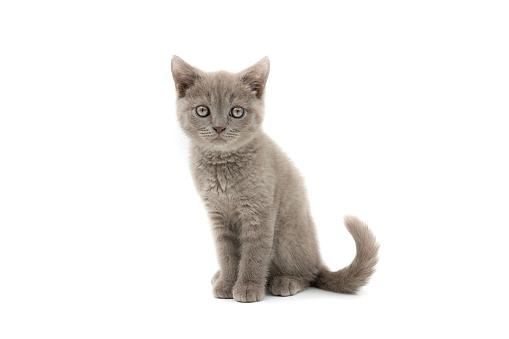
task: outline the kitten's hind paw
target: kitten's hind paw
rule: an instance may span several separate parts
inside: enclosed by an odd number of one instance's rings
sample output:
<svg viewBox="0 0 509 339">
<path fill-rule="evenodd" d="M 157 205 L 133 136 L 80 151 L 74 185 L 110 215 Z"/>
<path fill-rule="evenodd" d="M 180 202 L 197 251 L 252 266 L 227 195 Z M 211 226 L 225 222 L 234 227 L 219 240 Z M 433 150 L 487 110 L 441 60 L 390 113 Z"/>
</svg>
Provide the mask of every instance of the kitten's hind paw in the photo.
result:
<svg viewBox="0 0 509 339">
<path fill-rule="evenodd" d="M 215 279 L 215 281 L 213 277 L 213 293 L 214 297 L 222 299 L 232 299 L 233 297 L 233 288 L 234 284 L 218 278 Z"/>
<path fill-rule="evenodd" d="M 219 279 L 221 271 L 219 269 L 213 276 L 211 279 L 212 286 L 213 285 L 214 285 L 217 280 Z"/>
<path fill-rule="evenodd" d="M 272 294 L 278 296 L 290 296 L 295 294 L 306 289 L 310 284 L 303 281 L 289 276 L 278 276 L 273 278 L 270 282 L 269 289 Z"/>
<path fill-rule="evenodd" d="M 233 297 L 236 301 L 243 302 L 254 302 L 259 301 L 263 299 L 265 295 L 265 284 L 243 283 L 237 283 L 233 289 Z"/>
</svg>

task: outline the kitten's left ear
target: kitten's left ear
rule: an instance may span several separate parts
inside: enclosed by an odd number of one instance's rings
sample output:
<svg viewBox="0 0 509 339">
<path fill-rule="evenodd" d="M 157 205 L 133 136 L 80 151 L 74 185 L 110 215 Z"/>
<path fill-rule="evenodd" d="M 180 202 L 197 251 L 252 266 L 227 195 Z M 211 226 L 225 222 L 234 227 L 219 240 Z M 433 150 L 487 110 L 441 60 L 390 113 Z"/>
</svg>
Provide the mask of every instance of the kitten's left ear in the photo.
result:
<svg viewBox="0 0 509 339">
<path fill-rule="evenodd" d="M 178 56 L 174 55 L 171 61 L 171 68 L 172 74 L 177 92 L 179 98 L 184 97 L 186 90 L 192 86 L 200 77 L 201 71 L 195 68 L 188 64 Z"/>
<path fill-rule="evenodd" d="M 268 57 L 266 56 L 259 61 L 254 65 L 241 72 L 240 71 L 241 81 L 249 85 L 252 90 L 256 92 L 256 97 L 261 98 L 264 92 L 266 82 L 269 74 L 270 66 L 270 62 Z"/>
</svg>

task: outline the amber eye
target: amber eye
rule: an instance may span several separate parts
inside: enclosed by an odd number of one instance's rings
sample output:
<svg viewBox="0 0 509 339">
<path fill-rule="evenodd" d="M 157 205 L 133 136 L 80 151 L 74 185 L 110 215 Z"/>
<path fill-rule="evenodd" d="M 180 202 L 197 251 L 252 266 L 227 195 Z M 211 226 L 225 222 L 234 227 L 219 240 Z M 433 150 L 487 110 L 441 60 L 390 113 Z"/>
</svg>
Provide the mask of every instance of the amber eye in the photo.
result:
<svg viewBox="0 0 509 339">
<path fill-rule="evenodd" d="M 244 114 L 244 109 L 241 107 L 240 107 L 236 106 L 238 107 L 233 107 L 230 112 L 230 115 L 235 118 L 241 118 Z"/>
<path fill-rule="evenodd" d="M 195 110 L 196 114 L 201 117 L 205 117 L 209 115 L 210 113 L 210 111 L 208 107 L 202 105 L 195 108 Z"/>
</svg>

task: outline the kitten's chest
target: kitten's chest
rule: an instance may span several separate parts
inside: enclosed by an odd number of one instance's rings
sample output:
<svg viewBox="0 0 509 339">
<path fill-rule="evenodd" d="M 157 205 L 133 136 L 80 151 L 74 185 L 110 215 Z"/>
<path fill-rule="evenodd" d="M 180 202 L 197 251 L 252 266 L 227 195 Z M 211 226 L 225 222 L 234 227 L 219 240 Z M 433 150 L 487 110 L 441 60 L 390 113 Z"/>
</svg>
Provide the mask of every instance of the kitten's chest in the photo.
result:
<svg viewBox="0 0 509 339">
<path fill-rule="evenodd" d="M 264 186 L 266 171 L 263 167 L 264 162 L 260 160 L 260 155 L 254 152 L 249 153 L 245 152 L 239 152 L 236 154 L 226 154 L 199 152 L 195 148 L 191 158 L 191 168 L 196 187 L 203 200 L 210 206 L 235 206 L 239 207 L 242 201 L 251 200 L 262 193 L 259 186 Z"/>
<path fill-rule="evenodd" d="M 199 190 L 203 193 L 209 195 L 215 195 L 219 194 L 223 195 L 232 196 L 241 188 L 241 184 L 245 179 L 239 170 L 238 166 L 232 163 L 222 163 L 220 164 L 211 164 L 197 168 L 195 175 L 196 182 L 199 186 Z"/>
</svg>

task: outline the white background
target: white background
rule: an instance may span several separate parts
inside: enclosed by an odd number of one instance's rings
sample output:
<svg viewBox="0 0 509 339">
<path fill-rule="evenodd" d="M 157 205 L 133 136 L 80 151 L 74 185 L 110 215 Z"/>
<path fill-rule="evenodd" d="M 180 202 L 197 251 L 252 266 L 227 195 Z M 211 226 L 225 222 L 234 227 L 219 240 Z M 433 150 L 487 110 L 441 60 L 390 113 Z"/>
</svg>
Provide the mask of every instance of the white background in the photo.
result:
<svg viewBox="0 0 509 339">
<path fill-rule="evenodd" d="M 374 1 L 370 2 L 194 1 L 79 1 L 46 2 L 1 1 L 0 12 L 0 338 L 287 338 L 291 337 L 398 338 L 507 337 L 509 190 L 508 172 L 509 12 L 505 1 Z M 287 299 L 268 295 L 261 303 L 245 304 L 212 298 L 210 279 L 218 266 L 205 212 L 191 181 L 187 161 L 187 142 L 176 121 L 170 59 L 173 54 L 202 69 L 240 71 L 268 54 L 272 63 L 267 89 L 265 130 L 287 151 L 305 177 L 325 263 L 337 270 L 352 261 L 356 246 L 342 225 L 343 214 L 354 214 L 367 221 L 381 244 L 379 270 L 357 297 L 311 289 Z"/>
</svg>

